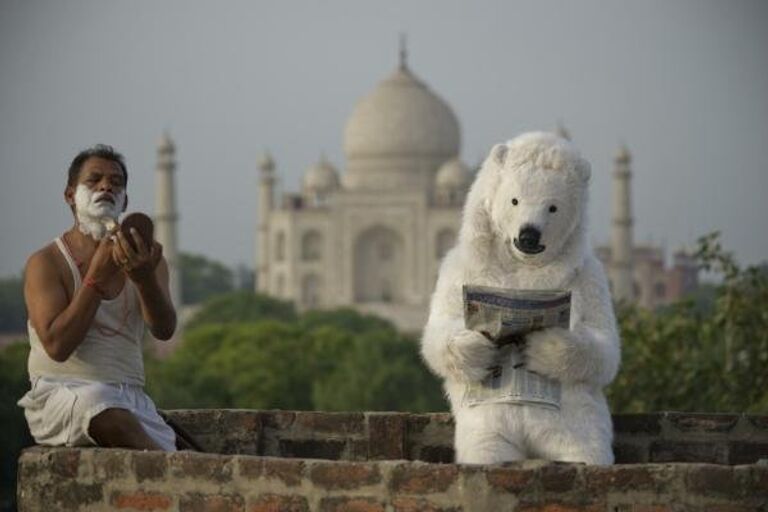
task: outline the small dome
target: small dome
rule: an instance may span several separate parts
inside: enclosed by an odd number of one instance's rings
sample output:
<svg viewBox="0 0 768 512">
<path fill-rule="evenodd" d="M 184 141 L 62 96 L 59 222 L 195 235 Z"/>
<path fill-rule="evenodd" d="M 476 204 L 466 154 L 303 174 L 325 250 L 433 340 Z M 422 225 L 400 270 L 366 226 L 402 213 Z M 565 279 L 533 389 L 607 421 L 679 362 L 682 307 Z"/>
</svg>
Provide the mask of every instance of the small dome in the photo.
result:
<svg viewBox="0 0 768 512">
<path fill-rule="evenodd" d="M 468 187 L 472 179 L 471 173 L 468 167 L 458 158 L 453 158 L 444 163 L 439 169 L 436 175 L 436 179 L 435 183 L 437 188 L 456 188 L 458 189 Z"/>
<path fill-rule="evenodd" d="M 338 187 L 339 183 L 338 171 L 323 157 L 318 163 L 310 167 L 306 172 L 303 178 L 303 187 L 305 191 L 309 191 L 322 192 L 332 190 Z"/>
</svg>

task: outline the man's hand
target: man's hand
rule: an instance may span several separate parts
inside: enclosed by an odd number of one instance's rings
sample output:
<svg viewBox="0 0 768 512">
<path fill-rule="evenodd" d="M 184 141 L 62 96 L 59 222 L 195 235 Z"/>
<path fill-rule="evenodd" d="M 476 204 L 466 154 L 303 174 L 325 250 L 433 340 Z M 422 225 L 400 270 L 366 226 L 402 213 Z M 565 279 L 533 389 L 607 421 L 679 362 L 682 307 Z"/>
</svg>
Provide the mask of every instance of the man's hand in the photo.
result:
<svg viewBox="0 0 768 512">
<path fill-rule="evenodd" d="M 130 234 L 135 246 L 132 246 L 128 239 L 121 229 L 117 231 L 112 256 L 115 264 L 119 266 L 134 283 L 139 284 L 144 283 L 155 277 L 155 270 L 162 257 L 162 247 L 158 242 L 154 241 L 149 249 L 141 236 L 134 228 L 131 228 Z"/>
<path fill-rule="evenodd" d="M 86 277 L 99 285 L 103 285 L 112 278 L 113 275 L 118 271 L 118 267 L 112 256 L 115 244 L 108 235 L 99 241 L 93 256 L 89 265 Z"/>
</svg>

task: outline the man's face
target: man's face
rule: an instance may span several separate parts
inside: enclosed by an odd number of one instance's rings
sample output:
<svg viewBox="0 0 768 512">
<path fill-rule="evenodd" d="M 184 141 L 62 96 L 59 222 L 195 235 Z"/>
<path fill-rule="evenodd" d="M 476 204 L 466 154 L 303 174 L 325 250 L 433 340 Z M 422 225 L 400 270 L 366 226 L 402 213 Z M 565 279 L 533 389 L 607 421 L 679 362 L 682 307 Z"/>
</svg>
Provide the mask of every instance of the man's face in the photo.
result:
<svg viewBox="0 0 768 512">
<path fill-rule="evenodd" d="M 117 163 L 98 157 L 90 157 L 84 162 L 79 174 L 75 186 L 67 186 L 65 193 L 66 202 L 73 208 L 79 229 L 83 233 L 99 240 L 107 234 L 110 221 L 116 221 L 120 214 L 125 210 L 127 203 L 125 176 Z"/>
<path fill-rule="evenodd" d="M 65 195 L 68 204 L 74 207 L 76 214 L 84 214 L 90 217 L 109 217 L 114 219 L 124 211 L 126 199 L 125 188 L 125 177 L 119 165 L 113 161 L 98 157 L 90 157 L 84 163 L 79 173 L 76 185 L 67 187 Z"/>
</svg>

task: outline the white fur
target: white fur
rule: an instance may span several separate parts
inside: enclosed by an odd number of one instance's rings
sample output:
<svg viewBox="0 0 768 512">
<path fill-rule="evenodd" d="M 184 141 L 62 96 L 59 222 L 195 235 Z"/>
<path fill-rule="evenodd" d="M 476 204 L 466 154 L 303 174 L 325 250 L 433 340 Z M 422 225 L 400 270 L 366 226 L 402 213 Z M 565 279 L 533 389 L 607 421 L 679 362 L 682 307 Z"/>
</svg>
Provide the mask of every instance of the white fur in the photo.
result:
<svg viewBox="0 0 768 512">
<path fill-rule="evenodd" d="M 619 340 L 606 277 L 588 242 L 586 211 L 590 166 L 569 142 L 549 133 L 533 132 L 494 147 L 480 170 L 467 197 L 458 244 L 444 257 L 422 340 L 422 354 L 429 367 L 443 379 L 456 422 L 456 457 L 458 463 L 491 463 L 532 458 L 604 464 L 613 463 L 611 418 L 602 390 L 617 374 L 620 357 Z M 570 329 L 549 328 L 527 336 L 525 354 L 528 368 L 562 382 L 562 403 L 559 411 L 533 406 L 493 404 L 470 407 L 461 404 L 466 383 L 483 379 L 497 349 L 484 337 L 464 328 L 462 286 L 466 284 L 518 289 L 567 289 L 573 292 Z M 523 224 L 533 224 L 542 231 L 541 243 L 547 249 L 531 256 L 518 250 L 513 242 Z M 548 210 L 553 204 L 558 208 L 554 214 Z"/>
<path fill-rule="evenodd" d="M 124 190 L 120 190 L 117 194 L 112 194 L 115 202 L 97 201 L 108 192 L 93 192 L 85 184 L 78 184 L 74 193 L 75 209 L 79 229 L 83 234 L 92 236 L 96 241 L 102 239 L 125 208 L 126 194 Z"/>
</svg>

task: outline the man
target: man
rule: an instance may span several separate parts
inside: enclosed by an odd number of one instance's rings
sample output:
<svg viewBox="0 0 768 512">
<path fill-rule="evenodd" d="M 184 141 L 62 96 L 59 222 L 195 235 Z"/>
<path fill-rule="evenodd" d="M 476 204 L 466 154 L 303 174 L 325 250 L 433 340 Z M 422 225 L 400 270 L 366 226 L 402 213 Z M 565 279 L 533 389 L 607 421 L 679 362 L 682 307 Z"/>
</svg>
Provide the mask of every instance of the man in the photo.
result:
<svg viewBox="0 0 768 512">
<path fill-rule="evenodd" d="M 78 154 L 71 163 L 64 196 L 75 217 L 74 226 L 29 258 L 26 266 L 24 292 L 29 318 L 28 326 L 31 349 L 28 365 L 32 388 L 18 403 L 23 407 L 32 435 L 39 444 L 72 446 L 93 445 L 142 449 L 175 450 L 175 435 L 158 414 L 154 404 L 143 391 L 144 377 L 142 343 L 145 327 L 158 339 L 167 340 L 173 335 L 176 325 L 176 313 L 170 300 L 168 269 L 159 243 L 146 244 L 135 230 L 130 233 L 134 246 L 123 232 L 115 229 L 116 221 L 127 205 L 127 171 L 123 157 L 109 146 L 97 145 Z"/>
</svg>

